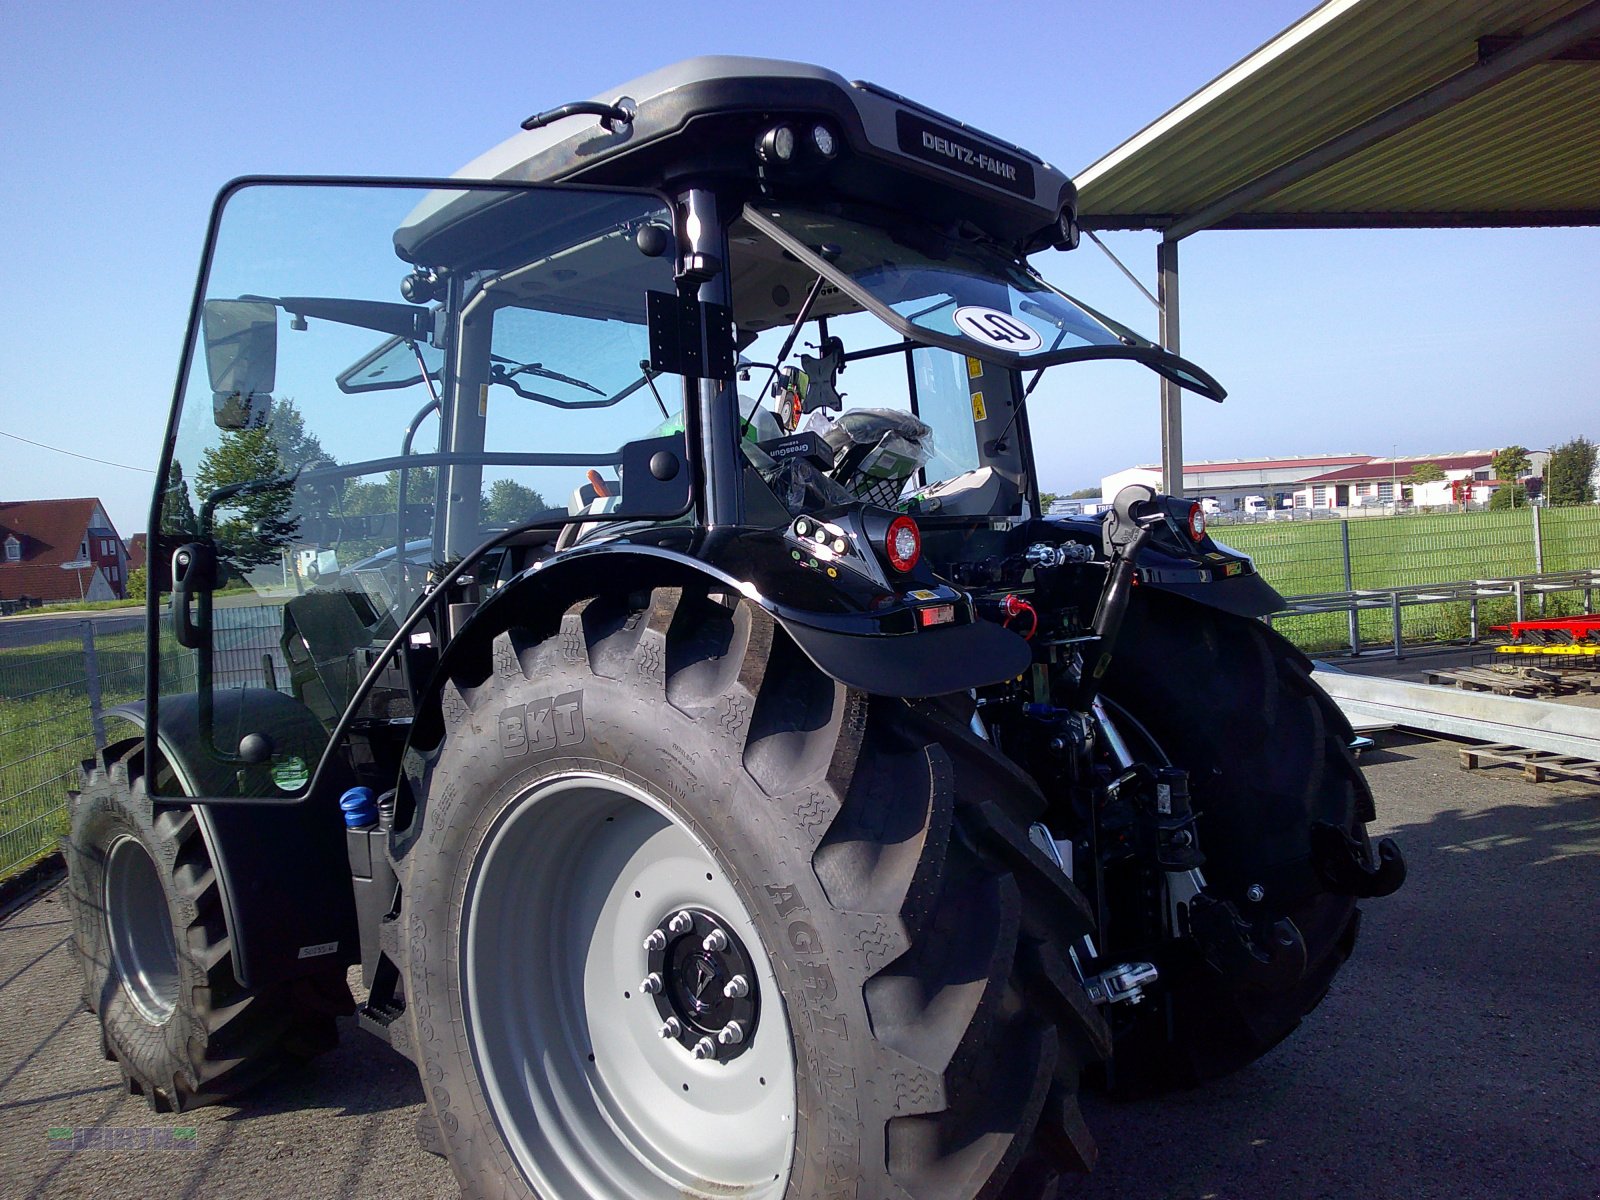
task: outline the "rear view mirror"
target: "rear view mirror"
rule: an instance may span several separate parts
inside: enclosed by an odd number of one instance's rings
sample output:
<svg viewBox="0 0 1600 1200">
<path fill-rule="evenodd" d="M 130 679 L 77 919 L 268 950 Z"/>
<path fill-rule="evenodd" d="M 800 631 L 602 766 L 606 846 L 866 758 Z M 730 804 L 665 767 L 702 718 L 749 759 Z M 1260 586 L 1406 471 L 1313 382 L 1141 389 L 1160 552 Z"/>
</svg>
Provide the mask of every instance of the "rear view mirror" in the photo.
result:
<svg viewBox="0 0 1600 1200">
<path fill-rule="evenodd" d="M 264 425 L 269 413 L 275 378 L 277 311 L 273 302 L 253 300 L 209 300 L 203 305 L 202 326 L 208 372 L 213 393 L 214 420 L 217 427 L 231 431 Z"/>
</svg>

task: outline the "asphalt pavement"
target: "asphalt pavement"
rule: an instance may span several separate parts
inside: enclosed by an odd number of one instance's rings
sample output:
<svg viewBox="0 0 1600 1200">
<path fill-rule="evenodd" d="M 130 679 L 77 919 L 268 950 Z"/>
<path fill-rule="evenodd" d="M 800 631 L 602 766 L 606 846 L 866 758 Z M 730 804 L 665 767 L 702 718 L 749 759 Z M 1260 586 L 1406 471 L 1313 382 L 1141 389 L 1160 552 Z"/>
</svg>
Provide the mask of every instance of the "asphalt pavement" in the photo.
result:
<svg viewBox="0 0 1600 1200">
<path fill-rule="evenodd" d="M 1451 744 L 1391 736 L 1364 760 L 1378 798 L 1379 832 L 1393 833 L 1404 848 L 1412 874 L 1399 894 L 1367 903 L 1360 945 L 1323 1004 L 1286 1043 L 1230 1079 L 1157 1101 L 1122 1104 L 1091 1097 L 1085 1103 L 1101 1154 L 1098 1172 L 1067 1189 L 1070 1197 L 1210 1199 L 1400 1197 L 1410 1200 L 1534 1197 L 1571 1200 L 1600 1198 L 1600 952 L 1600 788 L 1576 783 L 1527 784 L 1512 767 L 1463 772 Z M 412 1131 L 423 1097 L 411 1064 L 347 1023 L 339 1050 L 240 1101 L 179 1116 L 158 1115 L 124 1092 L 116 1068 L 100 1057 L 96 1024 L 81 1008 L 69 953 L 65 896 L 58 887 L 0 922 L 0 1195 L 7 1197 L 161 1196 L 166 1200 L 198 1198 L 444 1197 L 457 1194 L 445 1163 L 421 1150 Z"/>
<path fill-rule="evenodd" d="M 111 609 L 22 614 L 0 618 L 0 650 L 32 646 L 60 641 L 76 641 L 82 638 L 81 624 L 87 620 L 94 625 L 97 636 L 144 629 L 146 612 L 141 608 Z"/>
</svg>

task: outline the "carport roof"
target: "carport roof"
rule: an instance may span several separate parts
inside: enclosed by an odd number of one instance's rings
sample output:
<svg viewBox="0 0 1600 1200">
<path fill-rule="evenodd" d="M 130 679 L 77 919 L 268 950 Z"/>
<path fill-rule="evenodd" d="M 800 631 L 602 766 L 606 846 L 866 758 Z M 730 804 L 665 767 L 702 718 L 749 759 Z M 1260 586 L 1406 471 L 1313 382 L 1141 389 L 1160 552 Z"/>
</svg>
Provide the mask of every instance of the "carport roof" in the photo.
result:
<svg viewBox="0 0 1600 1200">
<path fill-rule="evenodd" d="M 1160 229 L 1170 240 L 1204 229 L 1600 224 L 1600 0 L 1329 0 L 1077 176 L 1081 224 L 1090 229 Z"/>
</svg>

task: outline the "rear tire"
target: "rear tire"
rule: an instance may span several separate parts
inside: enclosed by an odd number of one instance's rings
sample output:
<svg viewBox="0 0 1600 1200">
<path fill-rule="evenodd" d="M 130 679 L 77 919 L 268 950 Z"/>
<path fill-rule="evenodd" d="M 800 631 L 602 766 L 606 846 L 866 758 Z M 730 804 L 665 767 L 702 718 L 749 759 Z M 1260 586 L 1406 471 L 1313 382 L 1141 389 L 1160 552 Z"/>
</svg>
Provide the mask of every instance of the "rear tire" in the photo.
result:
<svg viewBox="0 0 1600 1200">
<path fill-rule="evenodd" d="M 464 1193 L 563 1200 L 678 1196 L 951 1198 L 1044 1196 L 1060 1170 L 1093 1155 L 1075 1105 L 1078 1065 L 1109 1047 L 1105 1028 L 1037 933 L 1043 924 L 1088 928 L 1087 906 L 1026 842 L 1016 812 L 1042 804 L 1030 784 L 934 713 L 852 691 L 821 674 L 761 609 L 742 599 L 666 587 L 577 604 L 548 638 L 513 628 L 478 665 L 460 668 L 443 696 L 447 731 L 417 786 L 422 808 L 401 834 L 408 1009 L 425 1090 Z M 688 975 L 662 970 L 663 993 L 639 991 L 656 954 L 683 965 L 698 957 L 702 915 L 733 936 L 694 979 L 748 972 L 751 1036 L 696 1059 L 691 1043 L 731 1017 L 716 1005 L 692 1036 L 659 1035 L 667 1016 L 697 1022 L 696 995 L 672 990 Z M 693 913 L 694 924 L 673 932 L 678 911 Z"/>
<path fill-rule="evenodd" d="M 1355 943 L 1360 915 L 1354 898 L 1332 892 L 1315 866 L 1311 830 L 1318 821 L 1334 825 L 1365 842 L 1372 796 L 1349 747 L 1353 736 L 1345 718 L 1310 679 L 1311 663 L 1282 637 L 1261 624 L 1168 596 L 1146 593 L 1131 607 L 1104 690 L 1138 722 L 1129 740 L 1149 739 L 1176 765 L 1188 771 L 1208 889 L 1231 901 L 1246 919 L 1291 919 L 1306 943 L 1306 968 L 1297 980 L 1277 989 L 1241 987 L 1206 963 L 1191 942 L 1169 943 L 1159 962 L 1163 983 L 1156 1003 L 1118 1010 L 1108 1082 L 1117 1094 L 1144 1096 L 1233 1073 L 1279 1044 L 1319 1004 Z M 1250 900 L 1252 885 L 1261 887 L 1261 901 Z"/>
<path fill-rule="evenodd" d="M 81 970 L 84 1004 L 100 1019 L 104 1056 L 119 1063 L 130 1092 L 145 1095 L 155 1111 L 180 1111 L 230 1098 L 285 1065 L 306 1060 L 336 1045 L 335 1013 L 353 1009 L 342 968 L 290 984 L 245 989 L 234 979 L 230 939 L 224 921 L 220 888 L 193 808 L 153 803 L 147 794 L 142 751 L 135 742 L 119 756 L 86 765 L 81 791 L 70 796 L 72 831 L 68 845 L 69 893 L 74 923 L 72 948 Z"/>
</svg>

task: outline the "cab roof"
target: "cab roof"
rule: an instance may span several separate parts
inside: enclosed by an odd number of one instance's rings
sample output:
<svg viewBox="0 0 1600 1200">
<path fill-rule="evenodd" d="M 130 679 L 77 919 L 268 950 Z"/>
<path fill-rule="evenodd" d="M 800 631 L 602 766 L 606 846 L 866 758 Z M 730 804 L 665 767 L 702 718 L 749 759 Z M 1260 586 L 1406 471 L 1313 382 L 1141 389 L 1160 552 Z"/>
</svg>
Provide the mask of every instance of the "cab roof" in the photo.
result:
<svg viewBox="0 0 1600 1200">
<path fill-rule="evenodd" d="M 572 116 L 513 136 L 463 166 L 457 177 L 496 181 L 571 182 L 666 189 L 693 184 L 765 194 L 820 196 L 914 210 L 937 222 L 967 222 L 1000 241 L 1033 250 L 1049 243 L 1064 210 L 1075 215 L 1076 194 L 1069 177 L 1031 152 L 864 81 L 851 81 L 821 66 L 781 60 L 733 56 L 703 56 L 664 67 L 594 96 L 596 102 L 631 109 L 633 121 L 610 128 L 595 116 Z M 796 125 L 802 139 L 817 120 L 829 124 L 842 141 L 838 153 L 826 162 L 816 155 L 785 170 L 763 164 L 756 149 L 761 136 L 778 122 Z"/>
</svg>

